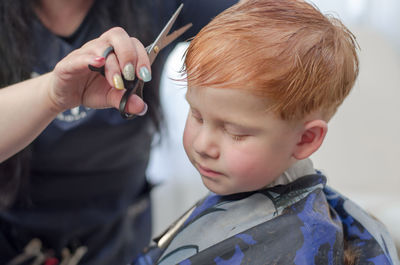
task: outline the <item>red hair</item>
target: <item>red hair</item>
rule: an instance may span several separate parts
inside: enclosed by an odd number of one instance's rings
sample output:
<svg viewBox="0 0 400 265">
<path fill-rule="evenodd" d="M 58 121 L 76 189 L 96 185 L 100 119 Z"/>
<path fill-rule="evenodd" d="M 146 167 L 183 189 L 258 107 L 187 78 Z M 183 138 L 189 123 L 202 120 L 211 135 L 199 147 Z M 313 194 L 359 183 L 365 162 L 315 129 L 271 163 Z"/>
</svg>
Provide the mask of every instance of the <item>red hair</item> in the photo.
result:
<svg viewBox="0 0 400 265">
<path fill-rule="evenodd" d="M 244 0 L 224 11 L 203 28 L 191 42 L 186 54 L 185 67 L 189 87 L 204 87 L 245 89 L 267 98 L 269 103 L 267 108 L 286 120 L 302 118 L 313 111 L 321 111 L 328 120 L 348 94 L 353 86 L 358 74 L 358 59 L 356 51 L 357 45 L 354 35 L 336 18 L 325 16 L 313 6 L 303 1 L 291 0 Z"/>
</svg>

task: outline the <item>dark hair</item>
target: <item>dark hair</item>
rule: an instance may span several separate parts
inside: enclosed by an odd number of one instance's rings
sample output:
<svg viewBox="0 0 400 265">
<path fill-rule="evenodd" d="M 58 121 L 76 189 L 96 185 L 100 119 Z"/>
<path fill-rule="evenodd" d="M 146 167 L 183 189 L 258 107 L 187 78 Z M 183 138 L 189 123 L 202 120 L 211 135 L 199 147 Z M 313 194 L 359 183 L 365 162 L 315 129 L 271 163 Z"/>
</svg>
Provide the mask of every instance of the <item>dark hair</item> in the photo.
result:
<svg viewBox="0 0 400 265">
<path fill-rule="evenodd" d="M 4 87 L 29 78 L 31 71 L 31 66 L 29 34 L 29 21 L 31 21 L 34 15 L 32 6 L 35 1 L 25 0 L 1 0 L 0 5 L 0 87 Z M 23 193 L 27 187 L 28 183 L 30 148 L 28 147 L 0 164 L 0 209 L 10 206 L 15 200 L 20 192 Z"/>
<path fill-rule="evenodd" d="M 0 88 L 28 79 L 31 75 L 33 58 L 31 56 L 33 47 L 32 47 L 30 26 L 32 22 L 36 17 L 34 10 L 35 5 L 40 5 L 39 0 L 0 0 Z M 149 8 L 149 4 L 147 0 L 130 1 L 131 0 L 95 0 L 94 6 L 99 17 L 98 24 L 104 32 L 112 26 L 122 26 L 130 35 L 139 38 L 146 46 L 154 38 L 152 21 L 149 20 L 141 14 L 147 14 L 144 9 Z M 0 164 L 0 210 L 11 206 L 15 203 L 26 205 L 29 201 L 29 181 L 30 148 L 29 146 L 17 154 Z M 149 106 L 149 114 L 157 130 L 160 130 L 160 125 L 162 118 L 160 108 L 158 87 L 159 83 L 158 75 L 161 70 L 161 63 L 153 69 L 153 73 L 154 79 L 151 86 L 146 90 L 145 99 Z"/>
<path fill-rule="evenodd" d="M 0 44 L 0 54 L 1 58 L 0 63 L 0 87 L 2 87 L 24 80 L 30 77 L 31 70 L 29 54 L 29 21 L 31 21 L 34 15 L 32 5 L 35 1 L 25 0 L 2 0 L 0 3 L 0 35 L 1 39 Z"/>
</svg>

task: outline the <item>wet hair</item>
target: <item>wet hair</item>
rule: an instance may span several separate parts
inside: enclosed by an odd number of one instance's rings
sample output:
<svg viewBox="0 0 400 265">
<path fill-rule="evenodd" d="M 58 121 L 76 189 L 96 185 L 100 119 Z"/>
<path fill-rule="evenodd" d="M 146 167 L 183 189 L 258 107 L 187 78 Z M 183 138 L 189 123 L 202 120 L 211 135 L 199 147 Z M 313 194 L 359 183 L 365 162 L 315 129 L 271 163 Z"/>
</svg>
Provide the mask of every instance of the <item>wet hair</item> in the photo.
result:
<svg viewBox="0 0 400 265">
<path fill-rule="evenodd" d="M 328 121 L 349 93 L 355 82 L 359 71 L 357 52 L 358 45 L 353 34 L 336 18 L 322 14 L 316 7 L 304 1 L 284 0 L 244 0 L 224 11 L 203 28 L 191 42 L 186 54 L 184 70 L 187 75 L 188 87 L 206 87 L 244 89 L 268 99 L 266 108 L 285 120 L 301 119 L 311 112 L 320 111 Z"/>
</svg>

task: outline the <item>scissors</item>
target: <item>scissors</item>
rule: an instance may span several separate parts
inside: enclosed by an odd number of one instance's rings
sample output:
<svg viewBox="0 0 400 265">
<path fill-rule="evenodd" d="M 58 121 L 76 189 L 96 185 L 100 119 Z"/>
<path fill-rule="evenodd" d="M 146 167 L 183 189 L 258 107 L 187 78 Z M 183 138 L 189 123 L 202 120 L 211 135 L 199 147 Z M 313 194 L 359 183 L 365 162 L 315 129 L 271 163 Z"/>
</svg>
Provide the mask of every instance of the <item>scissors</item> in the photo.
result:
<svg viewBox="0 0 400 265">
<path fill-rule="evenodd" d="M 180 36 L 192 26 L 192 22 L 176 30 L 168 35 L 168 33 L 171 29 L 183 7 L 183 4 L 181 4 L 164 27 L 153 43 L 146 47 L 146 49 L 149 59 L 151 66 L 160 51 L 169 44 Z M 130 96 L 133 94 L 135 94 L 143 99 L 143 88 L 144 84 L 143 80 L 137 78 L 133 81 L 129 81 L 122 77 L 126 90 L 120 102 L 119 109 L 122 118 L 127 119 L 133 119 L 137 115 L 126 113 L 126 105 Z M 91 71 L 100 72 L 104 77 L 105 73 L 105 69 L 104 66 L 100 67 L 95 67 L 91 65 L 87 65 Z M 111 46 L 104 51 L 103 56 L 105 59 L 115 49 Z"/>
</svg>

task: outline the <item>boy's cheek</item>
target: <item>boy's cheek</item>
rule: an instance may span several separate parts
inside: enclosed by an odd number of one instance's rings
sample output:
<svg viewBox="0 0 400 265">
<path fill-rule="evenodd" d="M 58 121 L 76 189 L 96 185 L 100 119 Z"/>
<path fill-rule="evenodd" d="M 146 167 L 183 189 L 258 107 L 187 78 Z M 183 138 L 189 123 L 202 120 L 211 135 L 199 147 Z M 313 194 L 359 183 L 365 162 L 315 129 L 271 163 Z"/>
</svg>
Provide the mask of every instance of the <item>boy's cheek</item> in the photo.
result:
<svg viewBox="0 0 400 265">
<path fill-rule="evenodd" d="M 229 157 L 226 157 L 225 162 L 228 168 L 229 173 L 228 174 L 235 177 L 237 184 L 243 185 L 252 190 L 262 188 L 271 182 L 275 179 L 276 168 L 271 167 L 271 163 L 274 164 L 267 156 L 259 154 L 254 154 L 258 152 L 248 150 L 241 150 L 241 152 L 231 152 Z"/>
<path fill-rule="evenodd" d="M 237 176 L 245 176 L 249 174 L 251 172 L 258 171 L 259 162 L 258 161 L 257 157 L 251 156 L 249 152 L 248 152 L 244 150 L 240 152 L 231 151 L 230 153 L 226 153 L 226 161 L 228 165 L 230 173 L 233 174 Z"/>
<path fill-rule="evenodd" d="M 255 190 L 265 187 L 267 181 L 265 177 L 266 172 L 260 167 L 260 161 L 258 161 L 253 157 L 244 157 L 236 156 L 232 157 L 229 163 L 230 165 L 229 174 L 231 178 L 234 182 L 237 187 L 240 187 L 241 191 L 248 191 Z"/>
<path fill-rule="evenodd" d="M 190 160 L 190 149 L 192 144 L 191 144 L 193 137 L 192 132 L 189 128 L 188 124 L 186 124 L 183 135 L 183 145 L 186 153 Z"/>
</svg>

